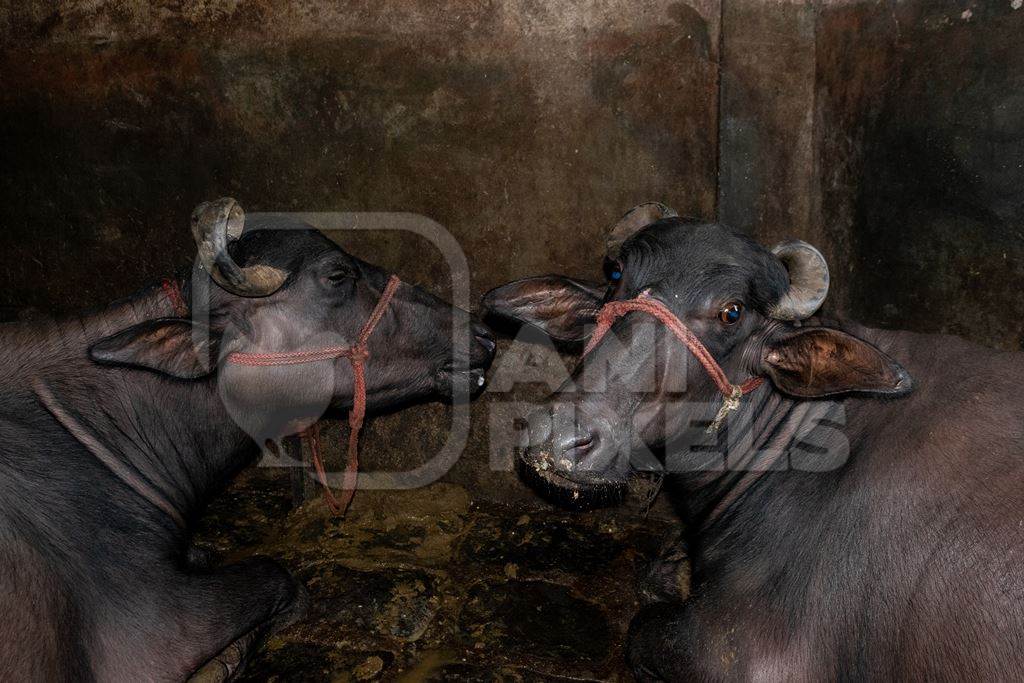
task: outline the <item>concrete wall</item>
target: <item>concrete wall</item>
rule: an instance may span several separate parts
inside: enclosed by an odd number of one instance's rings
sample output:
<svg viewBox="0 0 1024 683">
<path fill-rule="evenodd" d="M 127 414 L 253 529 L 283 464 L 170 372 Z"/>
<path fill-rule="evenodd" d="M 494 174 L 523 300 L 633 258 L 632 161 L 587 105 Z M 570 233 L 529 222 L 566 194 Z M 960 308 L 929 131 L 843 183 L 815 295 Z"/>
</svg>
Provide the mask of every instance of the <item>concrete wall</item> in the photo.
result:
<svg viewBox="0 0 1024 683">
<path fill-rule="evenodd" d="M 186 2 L 173 10 L 124 0 L 67 0 L 55 9 L 43 2 L 9 8 L 0 19 L 5 48 L 0 52 L 4 230 L 0 298 L 6 304 L 65 310 L 103 301 L 188 259 L 187 217 L 193 205 L 209 197 L 231 194 L 248 210 L 394 210 L 422 213 L 450 229 L 473 260 L 475 292 L 521 275 L 558 269 L 589 277 L 599 274 L 601 231 L 626 208 L 649 198 L 665 198 L 692 215 L 711 218 L 715 207 L 718 10 L 714 3 L 598 1 L 574 3 L 458 2 Z M 403 275 L 440 285 L 431 268 L 419 268 L 416 247 L 398 255 Z M 47 260 L 73 264 L 57 278 L 46 279 L 36 258 L 45 244 Z M 384 250 L 367 258 L 386 262 Z"/>
<path fill-rule="evenodd" d="M 635 2 L 618 0 L 571 3 L 471 2 L 241 2 L 217 0 L 162 6 L 128 0 L 70 0 L 10 5 L 0 13 L 0 147 L 2 154 L 0 305 L 61 312 L 101 304 L 185 263 L 193 253 L 186 222 L 194 204 L 214 196 L 234 195 L 247 210 L 407 211 L 433 218 L 453 233 L 471 261 L 473 299 L 491 287 L 522 276 L 555 271 L 599 279 L 604 229 L 629 206 L 659 198 L 696 217 L 713 218 L 716 200 L 718 7 L 716 0 Z M 449 408 L 434 404 L 377 420 L 367 428 L 362 455 L 366 469 L 408 469 L 436 452 L 447 435 Z M 353 252 L 445 295 L 449 275 L 437 250 L 410 236 L 339 234 L 338 239 Z M 452 478 L 497 498 L 533 499 L 512 474 L 492 475 L 487 435 L 491 402 L 505 399 L 490 397 L 475 405 L 470 446 Z M 544 389 L 526 387 L 516 397 L 542 396 Z"/>
<path fill-rule="evenodd" d="M 853 200 L 860 184 L 865 128 L 877 108 L 892 71 L 894 46 L 887 5 L 876 3 L 783 3 L 760 0 L 732 0 L 725 5 L 723 17 L 720 220 L 750 232 L 767 245 L 797 236 L 821 248 L 832 268 L 832 284 L 826 310 L 838 315 L 849 311 L 850 290 L 857 278 L 849 266 L 857 227 Z"/>
<path fill-rule="evenodd" d="M 1020 349 L 1024 341 L 1024 212 L 1019 188 L 1024 187 L 1024 13 L 1013 0 L 974 4 L 917 0 L 906 2 L 782 2 L 767 0 L 516 2 L 512 0 L 367 2 L 192 0 L 165 6 L 140 0 L 67 0 L 5 4 L 0 10 L 0 251 L 0 307 L 64 311 L 105 302 L 186 263 L 193 253 L 185 223 L 194 204 L 211 197 L 234 195 L 247 210 L 390 210 L 422 213 L 450 229 L 471 259 L 473 295 L 512 278 L 553 271 L 598 278 L 603 230 L 623 209 L 657 198 L 696 218 L 720 218 L 769 242 L 796 235 L 820 245 L 834 268 L 832 311 L 893 327 L 957 332 L 991 345 Z M 428 405 L 377 421 L 367 430 L 367 467 L 406 467 L 443 441 L 449 408 Z M 353 252 L 445 294 L 447 274 L 439 253 L 412 237 L 339 235 Z M 511 474 L 495 478 L 488 469 L 488 415 L 496 396 L 475 404 L 471 445 L 452 477 L 494 498 L 528 498 Z M 541 396 L 543 388 L 527 387 L 517 396 Z"/>
<path fill-rule="evenodd" d="M 789 3 L 770 0 L 727 0 L 723 7 L 719 208 L 721 220 L 743 228 L 768 243 L 794 235 L 821 246 L 832 266 L 833 284 L 827 311 L 881 326 L 955 333 L 994 347 L 1024 349 L 1024 299 L 1019 294 L 1024 276 L 1024 120 L 1024 12 L 1018 0 L 979 3 L 938 1 Z"/>
<path fill-rule="evenodd" d="M 1024 12 L 1020 0 L 1002 2 L 901 5 L 890 22 L 895 38 L 895 65 L 884 90 L 884 99 L 865 127 L 863 170 L 855 192 L 857 217 L 853 232 L 855 284 L 851 291 L 850 312 L 872 324 L 960 334 L 1004 349 L 1024 349 L 1024 142 Z"/>
</svg>

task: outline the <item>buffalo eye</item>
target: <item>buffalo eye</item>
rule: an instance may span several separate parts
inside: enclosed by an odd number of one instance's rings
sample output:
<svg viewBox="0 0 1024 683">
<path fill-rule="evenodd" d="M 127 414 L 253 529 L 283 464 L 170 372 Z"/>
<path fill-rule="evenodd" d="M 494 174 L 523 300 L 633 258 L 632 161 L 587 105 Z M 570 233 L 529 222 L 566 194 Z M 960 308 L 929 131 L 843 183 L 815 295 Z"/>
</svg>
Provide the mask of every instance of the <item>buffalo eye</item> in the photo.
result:
<svg viewBox="0 0 1024 683">
<path fill-rule="evenodd" d="M 339 286 L 356 278 L 356 275 L 353 271 L 345 269 L 340 269 L 332 272 L 325 276 L 324 280 L 328 284 L 334 286 Z"/>
<path fill-rule="evenodd" d="M 738 302 L 732 302 L 723 307 L 719 312 L 719 318 L 723 324 L 729 325 L 733 325 L 741 320 L 743 312 L 743 305 Z"/>
<path fill-rule="evenodd" d="M 621 262 L 608 259 L 607 258 L 604 265 L 605 267 L 605 275 L 608 281 L 616 284 L 621 281 L 623 274 L 623 266 Z"/>
</svg>

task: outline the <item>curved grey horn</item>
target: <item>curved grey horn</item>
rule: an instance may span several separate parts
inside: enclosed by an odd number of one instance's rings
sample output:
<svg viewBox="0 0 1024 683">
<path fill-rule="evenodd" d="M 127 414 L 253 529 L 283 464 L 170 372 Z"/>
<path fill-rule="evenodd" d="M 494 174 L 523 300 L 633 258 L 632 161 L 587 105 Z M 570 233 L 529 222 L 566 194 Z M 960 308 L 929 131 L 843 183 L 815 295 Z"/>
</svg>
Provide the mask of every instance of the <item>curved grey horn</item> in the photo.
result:
<svg viewBox="0 0 1024 683">
<path fill-rule="evenodd" d="M 823 303 L 828 293 L 830 278 L 827 263 L 823 255 L 814 246 L 799 240 L 793 240 L 778 244 L 771 251 L 780 260 L 789 272 L 790 285 L 788 290 L 771 310 L 771 317 L 780 320 L 803 320 L 814 314 Z"/>
<path fill-rule="evenodd" d="M 248 297 L 260 297 L 272 294 L 282 286 L 288 275 L 286 271 L 266 265 L 240 266 L 233 260 L 228 251 L 228 244 L 241 236 L 244 226 L 245 218 L 243 210 L 234 199 L 226 197 L 209 202 L 205 202 L 196 207 L 191 216 L 191 230 L 198 249 L 198 258 L 203 267 L 220 287 L 236 295 Z"/>
<path fill-rule="evenodd" d="M 648 202 L 636 206 L 626 212 L 610 230 L 606 242 L 606 253 L 609 258 L 613 259 L 617 258 L 622 244 L 634 234 L 645 227 L 663 218 L 674 217 L 678 215 L 674 210 L 665 205 L 658 202 Z"/>
</svg>

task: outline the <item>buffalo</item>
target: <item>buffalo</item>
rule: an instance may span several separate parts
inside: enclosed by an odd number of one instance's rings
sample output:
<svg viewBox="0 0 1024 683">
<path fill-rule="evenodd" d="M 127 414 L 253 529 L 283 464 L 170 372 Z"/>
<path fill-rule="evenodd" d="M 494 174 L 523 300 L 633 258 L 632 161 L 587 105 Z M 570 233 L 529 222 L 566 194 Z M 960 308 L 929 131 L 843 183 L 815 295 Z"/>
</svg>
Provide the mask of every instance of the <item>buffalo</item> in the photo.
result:
<svg viewBox="0 0 1024 683">
<path fill-rule="evenodd" d="M 1024 661 L 1024 354 L 991 350 L 952 336 L 872 329 L 815 315 L 827 296 L 830 272 L 819 250 L 801 241 L 786 242 L 770 250 L 718 223 L 686 220 L 662 204 L 637 206 L 612 228 L 607 245 L 606 284 L 552 276 L 529 278 L 498 287 L 483 298 L 490 315 L 539 327 L 561 343 L 588 347 L 567 385 L 528 418 L 518 456 L 524 471 L 543 493 L 568 501 L 616 501 L 631 476 L 664 476 L 683 521 L 679 536 L 648 571 L 640 592 L 647 599 L 631 625 L 626 654 L 639 680 L 1005 680 L 1020 677 Z"/>
<path fill-rule="evenodd" d="M 0 402 L 0 624 L 0 680 L 181 681 L 193 675 L 216 681 L 236 676 L 264 637 L 300 617 L 307 602 L 305 590 L 285 569 L 267 558 L 216 567 L 190 545 L 191 530 L 204 507 L 240 470 L 257 460 L 265 443 L 310 426 L 326 410 L 345 411 L 358 402 L 371 411 L 450 394 L 454 385 L 478 387 L 495 348 L 491 332 L 467 313 L 352 256 L 315 229 L 285 215 L 246 215 L 232 199 L 201 205 L 193 215 L 198 277 L 171 278 L 98 311 L 47 322 L 7 323 L 0 330 L 4 389 Z M 295 364 L 227 361 L 307 353 L 310 349 L 328 352 Z M 452 329 L 470 338 L 465 351 L 453 351 Z"/>
</svg>

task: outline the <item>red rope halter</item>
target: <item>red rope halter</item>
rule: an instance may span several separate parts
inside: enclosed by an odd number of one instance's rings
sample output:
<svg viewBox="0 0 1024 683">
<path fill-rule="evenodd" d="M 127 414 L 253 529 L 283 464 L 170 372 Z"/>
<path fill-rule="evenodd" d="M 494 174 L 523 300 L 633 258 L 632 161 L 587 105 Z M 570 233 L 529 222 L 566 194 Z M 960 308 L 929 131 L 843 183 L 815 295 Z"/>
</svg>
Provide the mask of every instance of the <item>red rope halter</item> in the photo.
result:
<svg viewBox="0 0 1024 683">
<path fill-rule="evenodd" d="M 584 355 L 589 354 L 606 334 L 616 319 L 630 312 L 637 311 L 653 316 L 661 322 L 681 341 L 701 364 L 724 397 L 723 405 L 708 429 L 708 434 L 717 431 L 729 413 L 738 408 L 740 399 L 760 386 L 764 380 L 760 377 L 751 377 L 739 385 L 732 384 L 723 370 L 700 340 L 696 336 L 668 307 L 645 291 L 634 299 L 608 302 L 600 310 L 597 317 L 597 326 L 584 351 Z"/>
<path fill-rule="evenodd" d="M 245 366 L 260 367 L 302 364 L 344 357 L 352 364 L 354 382 L 353 403 L 348 420 L 350 427 L 347 461 L 343 485 L 343 493 L 340 501 L 335 497 L 328 484 L 321 454 L 318 423 L 313 425 L 303 433 L 309 444 L 316 472 L 323 489 L 326 503 L 334 514 L 342 514 L 348 509 L 355 492 L 358 468 L 358 439 L 365 418 L 366 404 L 365 362 L 370 356 L 368 349 L 368 339 L 383 316 L 401 281 L 397 276 L 391 275 L 374 309 L 360 331 L 355 344 L 345 347 L 328 347 L 306 351 L 263 353 L 232 352 L 226 357 L 227 362 Z"/>
</svg>

